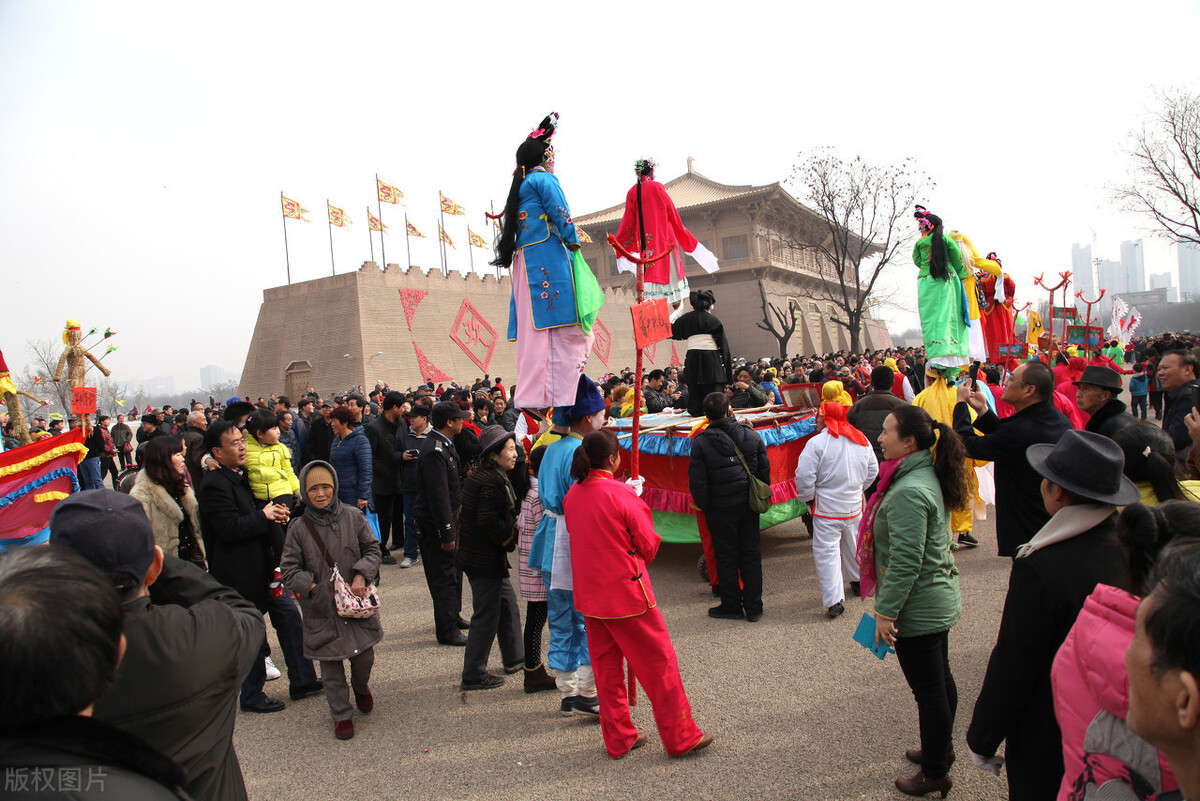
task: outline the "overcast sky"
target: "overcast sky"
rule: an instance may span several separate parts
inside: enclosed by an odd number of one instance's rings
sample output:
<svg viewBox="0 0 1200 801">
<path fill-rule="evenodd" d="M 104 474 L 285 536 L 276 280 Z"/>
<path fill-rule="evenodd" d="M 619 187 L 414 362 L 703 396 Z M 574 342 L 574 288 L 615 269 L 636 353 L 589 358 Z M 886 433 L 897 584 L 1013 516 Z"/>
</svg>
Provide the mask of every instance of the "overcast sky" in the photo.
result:
<svg viewBox="0 0 1200 801">
<path fill-rule="evenodd" d="M 697 171 L 725 184 L 785 181 L 802 150 L 825 145 L 884 164 L 912 156 L 938 183 L 924 203 L 986 250 L 997 250 L 1018 283 L 1018 300 L 1032 298 L 1032 276 L 1070 268 L 1070 244 L 1098 238 L 1098 257 L 1117 259 L 1119 241 L 1144 235 L 1144 222 L 1115 212 L 1103 188 L 1124 176 L 1126 135 L 1145 115 L 1154 87 L 1196 87 L 1200 3 L 1177 1 L 1069 3 L 824 4 L 568 3 L 523 6 L 509 3 L 139 3 L 0 0 L 0 252 L 4 281 L 0 346 L 15 372 L 23 368 L 26 338 L 57 338 L 66 317 L 117 330 L 120 349 L 106 360 L 118 380 L 173 374 L 180 391 L 199 385 L 199 367 L 212 363 L 240 373 L 265 287 L 286 283 L 279 192 L 304 204 L 312 223 L 287 222 L 293 282 L 330 274 L 325 199 L 344 209 L 355 224 L 333 235 L 338 272 L 350 271 L 369 258 L 366 206 L 375 207 L 374 174 L 404 191 L 407 206 L 384 206 L 388 260 L 404 263 L 403 212 L 428 237 L 411 244 L 414 264 L 435 267 L 438 190 L 470 213 L 448 221 L 452 268 L 468 269 L 467 224 L 487 236 L 481 211 L 506 195 L 516 146 L 548 110 L 560 112 L 557 171 L 576 216 L 621 202 L 637 157 L 654 156 L 662 181 L 683 173 L 690 154 Z M 1176 270 L 1174 249 L 1156 243 L 1147 247 L 1146 273 Z M 889 278 L 912 295 L 915 278 L 906 257 Z M 896 311 L 891 322 L 896 334 L 918 322 L 912 312 Z M 477 269 L 489 254 L 475 248 Z"/>
</svg>

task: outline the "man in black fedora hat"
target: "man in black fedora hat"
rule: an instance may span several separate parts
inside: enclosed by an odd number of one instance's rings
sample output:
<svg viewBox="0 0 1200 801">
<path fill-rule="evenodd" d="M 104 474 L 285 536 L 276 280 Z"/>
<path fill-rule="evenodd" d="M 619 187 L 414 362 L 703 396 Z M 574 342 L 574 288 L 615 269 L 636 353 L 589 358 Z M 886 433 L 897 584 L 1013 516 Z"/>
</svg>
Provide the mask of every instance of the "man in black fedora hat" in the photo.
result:
<svg viewBox="0 0 1200 801">
<path fill-rule="evenodd" d="M 1016 553 L 998 636 L 966 737 L 975 765 L 998 774 L 1006 759 L 1011 799 L 1055 799 L 1064 773 L 1061 736 L 1054 712 L 1050 673 L 1053 660 L 1090 592 L 1100 583 L 1122 587 L 1128 582 L 1126 560 L 1114 535 L 1117 507 L 1138 501 L 1141 493 L 1123 473 L 1124 457 L 1121 448 L 1109 438 L 1093 432 L 1070 430 L 1055 444 L 1034 444 L 1027 449 L 1028 462 L 1043 477 L 1040 494 L 1051 519 Z M 1005 759 L 994 756 L 1001 742 L 1006 740 Z"/>
<path fill-rule="evenodd" d="M 1121 375 L 1115 370 L 1103 365 L 1093 365 L 1085 368 L 1080 380 L 1072 382 L 1077 388 L 1076 402 L 1079 410 L 1091 416 L 1085 427 L 1087 430 L 1110 437 L 1118 430 L 1136 422 L 1134 417 L 1128 413 L 1126 405 L 1118 399 L 1122 386 Z"/>
</svg>

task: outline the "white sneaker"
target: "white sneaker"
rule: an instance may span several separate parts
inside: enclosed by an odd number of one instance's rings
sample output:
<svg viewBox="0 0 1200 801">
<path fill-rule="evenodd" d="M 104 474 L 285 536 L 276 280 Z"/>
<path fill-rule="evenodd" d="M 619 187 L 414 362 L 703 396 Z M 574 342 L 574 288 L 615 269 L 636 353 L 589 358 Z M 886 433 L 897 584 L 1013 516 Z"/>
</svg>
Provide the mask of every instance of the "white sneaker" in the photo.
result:
<svg viewBox="0 0 1200 801">
<path fill-rule="evenodd" d="M 269 681 L 275 680 L 280 678 L 282 674 L 276 667 L 269 656 L 265 658 L 266 680 Z"/>
<path fill-rule="evenodd" d="M 400 568 L 409 568 L 413 566 L 416 562 L 416 560 L 408 557 L 405 557 L 400 563 Z"/>
</svg>

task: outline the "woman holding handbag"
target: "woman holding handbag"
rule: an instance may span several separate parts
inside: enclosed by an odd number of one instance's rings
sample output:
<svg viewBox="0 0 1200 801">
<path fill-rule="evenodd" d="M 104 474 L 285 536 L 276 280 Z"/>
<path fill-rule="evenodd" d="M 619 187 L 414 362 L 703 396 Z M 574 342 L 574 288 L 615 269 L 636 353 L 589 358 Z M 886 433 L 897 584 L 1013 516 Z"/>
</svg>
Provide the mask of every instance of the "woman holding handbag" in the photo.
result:
<svg viewBox="0 0 1200 801">
<path fill-rule="evenodd" d="M 188 485 L 182 439 L 176 435 L 155 437 L 146 445 L 143 468 L 137 475 L 134 485 L 129 494 L 143 504 L 155 536 L 155 542 L 166 554 L 173 555 L 207 569 L 205 552 L 201 536 L 197 499 L 192 487 Z"/>
<path fill-rule="evenodd" d="M 344 740 L 354 736 L 353 711 L 349 696 L 353 687 L 355 706 L 364 714 L 373 710 L 374 698 L 368 686 L 374 659 L 373 648 L 383 637 L 373 583 L 382 561 L 381 549 L 362 513 L 338 499 L 338 477 L 327 462 L 315 461 L 306 466 L 299 477 L 305 508 L 289 525 L 280 566 L 285 585 L 296 595 L 304 614 L 303 631 L 304 657 L 318 661 L 326 698 L 334 721 L 335 737 Z M 348 688 L 344 662 L 349 660 L 351 676 Z"/>
<path fill-rule="evenodd" d="M 487 672 L 487 659 L 497 635 L 505 673 L 516 673 L 524 667 L 525 657 L 517 598 L 509 578 L 508 553 L 516 549 L 518 500 L 508 477 L 517 460 L 515 434 L 497 426 L 488 426 L 480 438 L 480 460 L 463 485 L 456 562 L 470 582 L 474 606 L 467 638 L 461 682 L 461 690 L 493 689 L 505 683 L 504 677 Z"/>
</svg>

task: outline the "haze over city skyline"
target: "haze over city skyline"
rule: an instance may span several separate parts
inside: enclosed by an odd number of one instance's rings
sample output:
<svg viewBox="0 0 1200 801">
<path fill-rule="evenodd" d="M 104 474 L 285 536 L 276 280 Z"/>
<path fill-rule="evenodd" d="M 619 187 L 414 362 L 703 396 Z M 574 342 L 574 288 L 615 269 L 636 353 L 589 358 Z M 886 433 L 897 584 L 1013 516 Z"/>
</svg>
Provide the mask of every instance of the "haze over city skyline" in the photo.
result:
<svg viewBox="0 0 1200 801">
<path fill-rule="evenodd" d="M 575 216 L 621 202 L 636 158 L 654 156 L 663 181 L 683 173 L 690 155 L 698 172 L 728 185 L 786 180 L 801 152 L 824 144 L 877 163 L 897 163 L 909 155 L 938 182 L 923 203 L 1003 259 L 1023 298 L 1033 300 L 1032 276 L 1071 269 L 1071 244 L 1091 244 L 1095 228 L 1099 257 L 1118 258 L 1120 241 L 1146 239 L 1145 274 L 1177 271 L 1174 251 L 1152 236 L 1146 221 L 1116 211 L 1104 190 L 1127 170 L 1126 135 L 1144 119 L 1156 88 L 1196 85 L 1191 45 L 1200 31 L 1200 6 L 1180 0 L 1150 2 L 1131 15 L 1124 4 L 1011 4 L 983 9 L 935 3 L 912 9 L 874 2 L 838 9 L 765 2 L 744 16 L 694 5 L 611 3 L 602 15 L 568 6 L 529 25 L 507 9 L 467 1 L 448 14 L 435 8 L 387 5 L 257 4 L 240 9 L 236 25 L 217 11 L 147 3 L 42 3 L 14 0 L 0 6 L 1 169 L 7 181 L 0 207 L 0 249 L 10 294 L 0 344 L 14 373 L 23 370 L 26 338 L 57 340 L 66 317 L 117 330 L 120 349 L 105 360 L 119 381 L 170 374 L 181 391 L 195 384 L 201 367 L 215 364 L 240 373 L 264 288 L 286 283 L 279 191 L 309 208 L 311 223 L 287 222 L 293 282 L 329 275 L 331 250 L 323 202 L 344 208 L 354 225 L 332 233 L 339 274 L 369 259 L 366 206 L 375 214 L 374 175 L 404 191 L 406 206 L 383 206 L 388 261 L 406 263 L 403 213 L 426 237 L 412 242 L 413 263 L 436 269 L 438 191 L 467 208 L 467 217 L 446 218 L 452 270 L 483 269 L 491 253 L 467 245 L 466 226 L 491 241 L 481 212 L 504 201 L 517 144 L 549 110 L 561 113 L 557 170 Z M 915 272 L 903 257 L 884 282 L 915 298 Z M 897 308 L 883 314 L 896 334 L 918 324 L 913 312 Z M 630 53 L 649 38 L 662 44 Z"/>
</svg>

